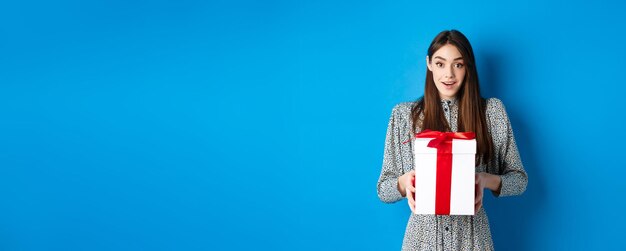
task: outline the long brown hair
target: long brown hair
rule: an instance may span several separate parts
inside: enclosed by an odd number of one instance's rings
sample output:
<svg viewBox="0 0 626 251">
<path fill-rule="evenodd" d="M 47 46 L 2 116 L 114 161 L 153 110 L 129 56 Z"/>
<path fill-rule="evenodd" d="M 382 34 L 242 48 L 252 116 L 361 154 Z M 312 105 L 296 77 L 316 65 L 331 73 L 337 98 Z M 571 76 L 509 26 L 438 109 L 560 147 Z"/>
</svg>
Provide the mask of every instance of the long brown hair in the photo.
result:
<svg viewBox="0 0 626 251">
<path fill-rule="evenodd" d="M 493 153 L 493 143 L 487 127 L 486 118 L 486 102 L 480 94 L 480 89 L 475 60 L 472 48 L 467 38 L 460 32 L 456 30 L 441 31 L 433 40 L 428 49 L 429 60 L 432 60 L 433 54 L 442 47 L 447 44 L 451 44 L 457 48 L 461 54 L 466 67 L 466 71 L 463 83 L 456 96 L 459 107 L 459 115 L 457 119 L 458 132 L 468 131 L 476 133 L 477 147 L 477 160 L 476 165 L 487 163 L 492 159 Z M 417 132 L 419 127 L 423 130 L 427 129 L 441 131 L 452 131 L 442 111 L 441 100 L 433 78 L 432 72 L 427 68 L 426 75 L 424 96 L 418 99 L 416 105 L 412 108 L 411 115 L 414 127 L 414 132 Z M 420 120 L 420 113 L 423 113 L 423 120 Z"/>
</svg>

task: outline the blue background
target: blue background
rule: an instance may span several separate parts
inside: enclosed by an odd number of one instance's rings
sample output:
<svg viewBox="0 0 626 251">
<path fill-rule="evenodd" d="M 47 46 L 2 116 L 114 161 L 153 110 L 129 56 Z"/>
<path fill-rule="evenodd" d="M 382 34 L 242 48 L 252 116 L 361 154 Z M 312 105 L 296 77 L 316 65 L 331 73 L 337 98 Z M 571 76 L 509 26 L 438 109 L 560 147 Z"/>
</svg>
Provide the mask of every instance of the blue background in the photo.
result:
<svg viewBox="0 0 626 251">
<path fill-rule="evenodd" d="M 474 47 L 484 96 L 501 98 L 507 107 L 529 179 L 528 189 L 522 196 L 497 199 L 488 194 L 485 203 L 496 248 L 504 250 L 604 249 L 620 247 L 625 220 L 623 143 L 624 121 L 623 102 L 626 50 L 623 44 L 626 4 L 615 1 L 530 1 L 513 2 L 489 1 L 474 4 L 467 1 L 428 2 L 396 1 L 391 2 L 279 1 L 14 1 L 0 3 L 0 250 L 244 250 L 255 248 L 270 250 L 399 250 L 409 212 L 405 201 L 387 205 L 377 199 L 376 184 L 381 168 L 386 126 L 394 104 L 417 99 L 423 92 L 426 48 L 440 30 L 455 28 L 465 33 Z"/>
</svg>

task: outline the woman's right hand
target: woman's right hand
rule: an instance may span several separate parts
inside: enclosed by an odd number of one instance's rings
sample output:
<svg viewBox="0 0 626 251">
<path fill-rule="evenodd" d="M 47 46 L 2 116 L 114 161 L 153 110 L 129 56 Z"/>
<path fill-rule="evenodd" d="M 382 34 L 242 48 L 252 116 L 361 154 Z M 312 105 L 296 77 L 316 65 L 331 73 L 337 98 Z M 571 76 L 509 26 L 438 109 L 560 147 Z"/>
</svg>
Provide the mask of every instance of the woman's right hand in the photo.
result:
<svg viewBox="0 0 626 251">
<path fill-rule="evenodd" d="M 415 206 L 415 198 L 414 200 L 415 192 L 415 171 L 413 170 L 411 171 L 406 173 L 398 178 L 398 189 L 402 196 L 407 198 L 409 206 L 412 212 L 414 212 Z"/>
</svg>

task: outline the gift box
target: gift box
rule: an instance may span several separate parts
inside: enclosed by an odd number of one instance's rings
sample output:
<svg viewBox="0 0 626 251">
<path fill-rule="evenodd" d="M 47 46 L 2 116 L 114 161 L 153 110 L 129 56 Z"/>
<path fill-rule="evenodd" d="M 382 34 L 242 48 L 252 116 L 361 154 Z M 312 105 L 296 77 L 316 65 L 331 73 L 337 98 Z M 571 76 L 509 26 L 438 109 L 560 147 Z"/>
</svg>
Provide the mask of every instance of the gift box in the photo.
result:
<svg viewBox="0 0 626 251">
<path fill-rule="evenodd" d="M 413 151 L 415 175 L 415 214 L 452 215 L 474 215 L 475 185 L 475 163 L 476 145 L 475 134 L 471 132 L 443 132 L 426 130 L 416 134 L 413 140 Z"/>
</svg>

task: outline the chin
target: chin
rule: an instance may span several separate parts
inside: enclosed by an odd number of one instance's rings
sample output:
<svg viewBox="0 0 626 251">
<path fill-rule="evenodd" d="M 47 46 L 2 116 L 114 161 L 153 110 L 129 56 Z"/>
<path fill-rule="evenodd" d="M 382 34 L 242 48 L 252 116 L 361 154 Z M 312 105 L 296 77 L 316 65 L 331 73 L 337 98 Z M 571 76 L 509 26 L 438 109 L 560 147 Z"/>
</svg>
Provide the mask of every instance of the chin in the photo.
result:
<svg viewBox="0 0 626 251">
<path fill-rule="evenodd" d="M 457 93 L 458 92 L 446 92 L 442 93 L 444 95 L 442 96 L 451 97 L 455 97 Z"/>
</svg>

